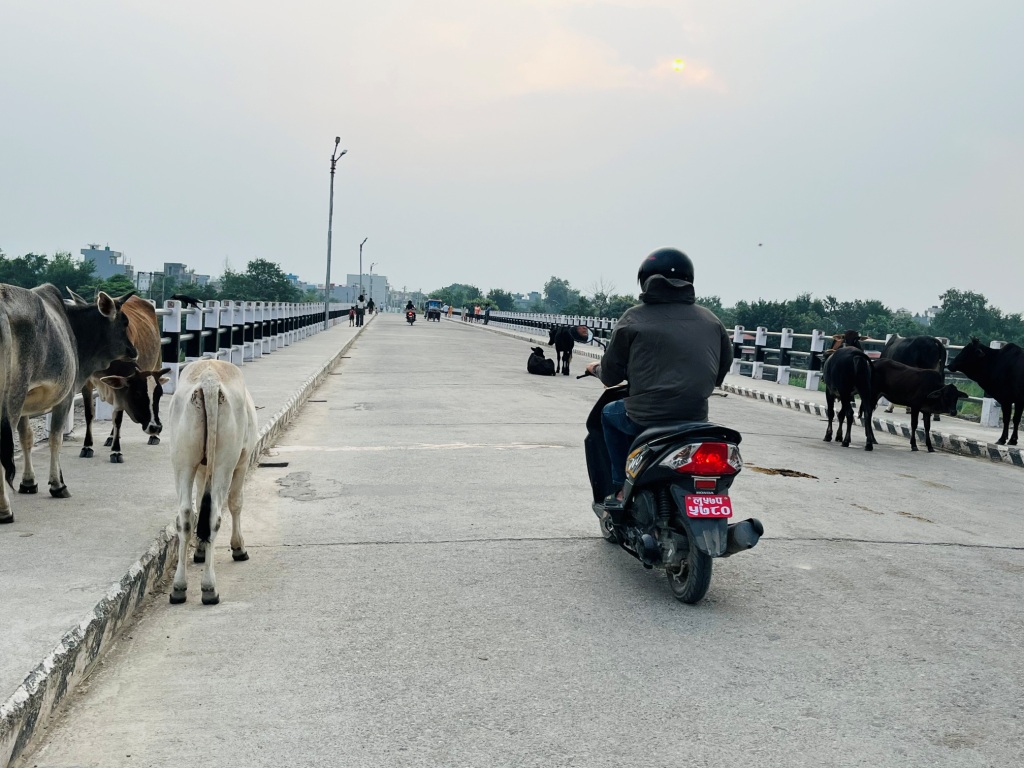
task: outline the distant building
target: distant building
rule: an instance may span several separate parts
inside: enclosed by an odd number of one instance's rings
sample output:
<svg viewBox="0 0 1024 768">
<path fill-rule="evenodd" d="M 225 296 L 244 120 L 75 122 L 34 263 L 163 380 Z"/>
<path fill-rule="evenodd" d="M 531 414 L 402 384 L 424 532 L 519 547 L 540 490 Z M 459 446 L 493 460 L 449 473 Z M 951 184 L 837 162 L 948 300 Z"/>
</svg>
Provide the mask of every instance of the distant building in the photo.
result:
<svg viewBox="0 0 1024 768">
<path fill-rule="evenodd" d="M 109 245 L 102 249 L 96 244 L 90 244 L 88 248 L 83 248 L 80 252 L 85 261 L 92 264 L 95 274 L 104 281 L 116 275 L 123 275 L 134 281 L 134 271 L 133 266 L 122 261 L 124 255 L 120 252 L 112 251 Z"/>
<path fill-rule="evenodd" d="M 391 290 L 386 275 L 365 273 L 362 276 L 363 293 L 367 299 L 372 298 L 376 306 L 383 307 L 388 306 Z M 361 277 L 357 274 L 347 274 L 345 284 L 359 286 Z"/>
</svg>

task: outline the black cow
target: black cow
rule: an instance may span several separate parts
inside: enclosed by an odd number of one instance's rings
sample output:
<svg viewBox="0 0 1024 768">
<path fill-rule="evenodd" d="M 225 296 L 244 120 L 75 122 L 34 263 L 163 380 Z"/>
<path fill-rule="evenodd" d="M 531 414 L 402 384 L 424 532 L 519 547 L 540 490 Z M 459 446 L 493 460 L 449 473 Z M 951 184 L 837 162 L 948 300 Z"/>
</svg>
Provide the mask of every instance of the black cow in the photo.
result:
<svg viewBox="0 0 1024 768">
<path fill-rule="evenodd" d="M 64 425 L 71 410 L 74 398 L 91 374 L 108 366 L 116 359 L 136 359 L 137 352 L 127 336 L 128 318 L 119 308 L 128 297 L 114 299 L 101 290 L 94 305 L 83 307 L 65 304 L 56 286 L 46 284 L 30 290 L 10 285 L 0 285 L 0 460 L 7 483 L 13 485 L 15 475 L 13 425 L 17 424 L 24 465 L 19 493 L 36 493 L 38 488 L 32 463 L 31 449 L 34 437 L 29 420 L 30 416 L 51 412 L 49 490 L 52 496 L 62 498 L 70 496 L 62 476 L 60 457 Z M 14 519 L 5 487 L 0 482 L 0 523 L 11 523 Z"/>
<path fill-rule="evenodd" d="M 870 452 L 875 441 L 872 429 L 870 411 L 866 408 L 871 402 L 871 362 L 864 351 L 854 346 L 843 346 L 833 352 L 826 359 L 823 369 L 823 378 L 826 388 L 826 398 L 828 425 L 824 441 L 828 442 L 832 440 L 833 432 L 832 422 L 835 414 L 834 403 L 837 397 L 841 403 L 836 432 L 836 442 L 842 442 L 843 447 L 849 447 L 854 413 L 853 398 L 855 393 L 860 397 L 861 403 L 860 412 L 864 424 L 866 441 L 865 450 Z M 847 426 L 845 436 L 842 431 L 845 418 Z"/>
<path fill-rule="evenodd" d="M 533 347 L 532 353 L 528 359 L 527 367 L 528 373 L 537 375 L 554 376 L 556 372 L 555 369 L 555 361 L 545 358 L 543 347 Z"/>
<path fill-rule="evenodd" d="M 570 371 L 569 369 L 575 342 L 575 337 L 572 331 L 572 326 L 555 326 L 550 329 L 548 346 L 554 345 L 556 350 L 556 371 L 559 371 L 565 375 L 569 375 Z"/>
<path fill-rule="evenodd" d="M 949 371 L 962 373 L 976 382 L 1001 406 L 1003 423 L 1002 433 L 996 444 L 1006 444 L 1011 416 L 1013 410 L 1013 430 L 1009 445 L 1017 445 L 1019 427 L 1024 407 L 1024 350 L 1012 342 L 999 349 L 985 347 L 977 338 L 973 338 L 947 367 Z"/>
<path fill-rule="evenodd" d="M 969 396 L 951 384 L 945 384 L 945 372 L 909 366 L 891 359 L 881 358 L 872 362 L 871 381 L 872 396 L 868 410 L 869 417 L 879 399 L 883 395 L 892 403 L 909 407 L 911 415 L 911 451 L 917 451 L 916 433 L 919 414 L 923 414 L 926 447 L 929 452 L 934 452 L 930 438 L 931 415 L 950 411 L 956 408 L 957 400 Z"/>
<path fill-rule="evenodd" d="M 944 344 L 936 337 L 924 335 L 909 337 L 902 337 L 894 333 L 888 340 L 882 350 L 879 359 L 890 359 L 912 367 L 930 370 L 943 371 L 945 367 L 946 351 Z M 892 414 L 895 405 L 891 403 L 885 411 Z M 940 421 L 939 413 L 934 413 L 934 421 Z M 955 409 L 949 415 L 956 415 Z"/>
</svg>

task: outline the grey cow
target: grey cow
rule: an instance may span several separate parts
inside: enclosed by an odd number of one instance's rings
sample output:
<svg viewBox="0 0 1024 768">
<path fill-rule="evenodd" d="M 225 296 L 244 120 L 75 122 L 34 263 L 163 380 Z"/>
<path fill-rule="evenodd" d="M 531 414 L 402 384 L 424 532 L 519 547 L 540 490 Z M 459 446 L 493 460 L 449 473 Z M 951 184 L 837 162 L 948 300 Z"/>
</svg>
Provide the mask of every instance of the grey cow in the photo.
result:
<svg viewBox="0 0 1024 768">
<path fill-rule="evenodd" d="M 24 464 L 19 493 L 36 493 L 38 488 L 32 463 L 31 451 L 33 436 L 28 417 L 51 412 L 55 426 L 65 423 L 75 397 L 91 374 L 106 367 L 116 359 L 137 359 L 137 352 L 127 336 L 128 319 L 119 309 L 128 296 L 115 299 L 102 291 L 98 293 L 95 304 L 84 307 L 65 304 L 56 286 L 46 284 L 30 290 L 0 283 L 0 460 L 7 483 L 12 487 L 16 471 L 14 460 L 13 425 L 17 424 Z M 50 464 L 48 482 L 51 495 L 60 498 L 70 496 L 63 479 L 59 456 L 63 438 L 62 429 L 54 428 L 49 436 Z M 0 524 L 14 521 L 6 488 L 0 482 Z"/>
</svg>

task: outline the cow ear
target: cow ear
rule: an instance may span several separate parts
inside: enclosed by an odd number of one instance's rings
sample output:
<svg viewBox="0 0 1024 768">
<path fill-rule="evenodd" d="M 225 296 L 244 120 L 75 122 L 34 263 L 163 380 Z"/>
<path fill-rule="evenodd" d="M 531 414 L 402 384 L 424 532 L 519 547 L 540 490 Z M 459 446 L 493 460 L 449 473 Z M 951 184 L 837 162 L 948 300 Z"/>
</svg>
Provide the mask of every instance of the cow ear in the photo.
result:
<svg viewBox="0 0 1024 768">
<path fill-rule="evenodd" d="M 67 292 L 73 300 L 76 306 L 89 306 L 89 302 L 68 287 L 66 287 Z"/>
<path fill-rule="evenodd" d="M 117 390 L 126 388 L 128 384 L 128 379 L 123 376 L 106 376 L 101 378 L 101 381 L 113 389 Z"/>
<path fill-rule="evenodd" d="M 96 302 L 97 307 L 103 316 L 109 318 L 116 316 L 118 309 L 113 299 L 105 291 L 99 291 L 97 295 Z"/>
</svg>

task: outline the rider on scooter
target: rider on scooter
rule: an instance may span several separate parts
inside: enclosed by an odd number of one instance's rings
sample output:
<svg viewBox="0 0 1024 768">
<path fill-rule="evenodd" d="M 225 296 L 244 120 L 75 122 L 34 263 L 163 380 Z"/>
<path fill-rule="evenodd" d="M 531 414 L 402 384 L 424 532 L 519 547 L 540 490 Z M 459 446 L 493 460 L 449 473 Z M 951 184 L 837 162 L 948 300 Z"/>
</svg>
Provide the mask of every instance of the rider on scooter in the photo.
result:
<svg viewBox="0 0 1024 768">
<path fill-rule="evenodd" d="M 616 492 L 605 499 L 606 508 L 621 506 L 625 463 L 634 438 L 649 427 L 686 421 L 707 421 L 708 400 L 714 388 L 722 384 L 733 360 L 732 343 L 723 325 L 713 312 L 695 303 L 693 263 L 686 254 L 674 248 L 662 248 L 651 253 L 642 263 L 638 272 L 641 304 L 628 309 L 618 321 L 601 361 L 589 363 L 587 370 L 609 387 L 628 380 L 628 397 L 609 403 L 602 411 L 602 424 Z"/>
</svg>

